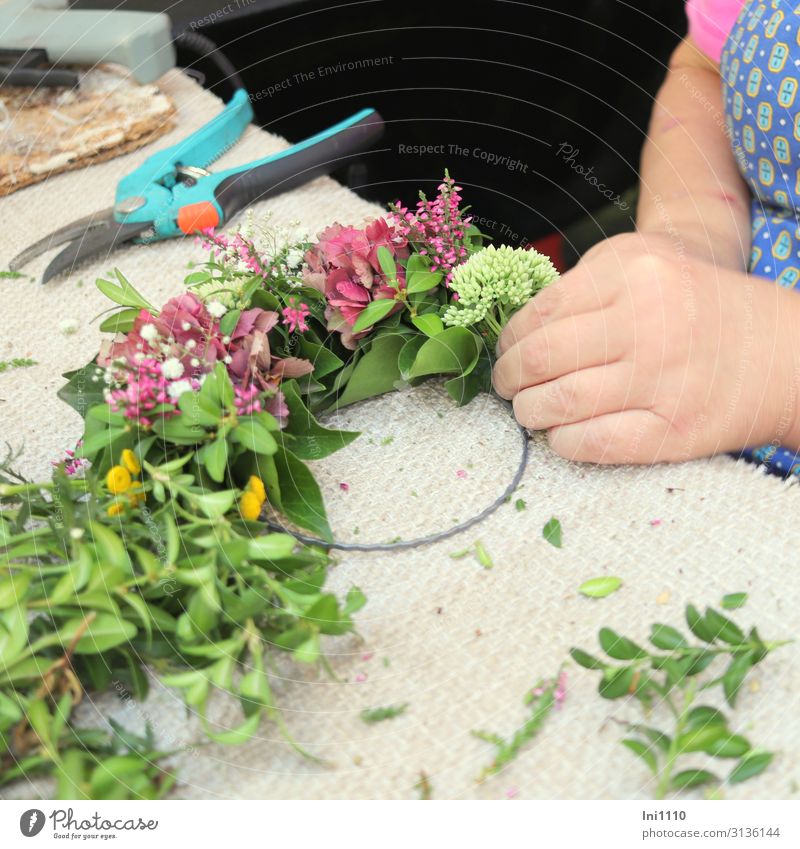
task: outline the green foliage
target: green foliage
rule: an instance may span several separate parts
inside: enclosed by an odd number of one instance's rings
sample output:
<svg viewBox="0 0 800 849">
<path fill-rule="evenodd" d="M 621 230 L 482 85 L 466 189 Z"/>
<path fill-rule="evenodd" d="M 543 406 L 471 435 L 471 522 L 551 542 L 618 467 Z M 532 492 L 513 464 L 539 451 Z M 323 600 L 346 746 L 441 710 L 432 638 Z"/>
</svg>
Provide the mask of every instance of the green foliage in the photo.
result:
<svg viewBox="0 0 800 849">
<path fill-rule="evenodd" d="M 600 646 L 609 659 L 623 662 L 617 665 L 574 647 L 569 654 L 579 666 L 602 673 L 597 690 L 606 700 L 632 697 L 640 702 L 648 717 L 655 703 L 665 705 L 673 719 L 673 726 L 668 733 L 647 725 L 627 723 L 630 735 L 621 742 L 645 764 L 656 779 L 658 799 L 669 793 L 721 781 L 714 772 L 684 763 L 688 754 L 699 753 L 722 760 L 729 759 L 738 761 L 726 778 L 729 783 L 736 783 L 759 774 L 772 760 L 772 753 L 755 751 L 747 738 L 731 730 L 726 715 L 715 707 L 697 703 L 701 694 L 720 685 L 729 707 L 733 708 L 747 674 L 771 652 L 787 642 L 764 642 L 754 627 L 746 634 L 737 624 L 709 606 L 702 615 L 694 605 L 688 605 L 686 611 L 687 627 L 702 644 L 694 646 L 688 637 L 670 625 L 653 623 L 648 641 L 659 651 L 653 652 L 608 628 L 599 631 Z M 703 673 L 713 665 L 721 667 L 717 675 L 704 680 Z"/>
<path fill-rule="evenodd" d="M 363 710 L 360 715 L 361 720 L 367 724 L 372 724 L 394 718 L 403 714 L 408 707 L 408 703 L 404 703 L 399 705 L 389 706 Z"/>
<path fill-rule="evenodd" d="M 557 548 L 562 548 L 562 530 L 560 521 L 557 518 L 553 517 L 544 525 L 542 532 L 543 538 L 552 545 Z"/>
<path fill-rule="evenodd" d="M 473 736 L 493 745 L 495 749 L 494 759 L 481 772 L 477 780 L 481 781 L 499 772 L 519 755 L 524 746 L 535 738 L 553 709 L 557 705 L 556 694 L 559 687 L 561 672 L 549 680 L 540 680 L 526 697 L 525 703 L 530 709 L 530 715 L 508 740 L 497 734 L 484 731 L 472 731 Z"/>
<path fill-rule="evenodd" d="M 104 403 L 90 407 L 82 454 L 93 462 L 84 479 L 68 478 L 59 466 L 49 483 L 28 483 L 4 466 L 0 476 L 0 783 L 41 773 L 56 776 L 59 798 L 157 798 L 167 792 L 174 779 L 158 765 L 162 757 L 151 744 L 132 746 L 133 737 L 122 731 L 113 738 L 76 725 L 72 708 L 85 692 L 111 688 L 138 698 L 147 694 L 146 664 L 165 685 L 175 687 L 213 740 L 233 745 L 249 739 L 266 719 L 284 727 L 272 690 L 273 654 L 283 651 L 304 664 L 321 661 L 321 635 L 340 635 L 353 630 L 352 616 L 366 601 L 356 588 L 341 602 L 324 588 L 329 556 L 319 549 L 300 546 L 287 534 L 265 534 L 240 513 L 240 501 L 251 479 L 266 463 L 269 495 L 292 521 L 326 537 L 330 534 L 318 489 L 305 464 L 285 446 L 306 450 L 313 439 L 329 451 L 355 437 L 322 428 L 290 391 L 296 426 L 283 434 L 269 413 L 236 416 L 228 374 L 221 365 L 206 378 L 201 391 L 179 399 L 181 414 L 151 431 L 126 425 Z M 104 472 L 121 462 L 122 450 L 131 450 L 141 466 L 136 499 L 109 491 Z M 231 730 L 219 731 L 207 716 L 208 703 L 215 690 L 237 696 L 242 708 L 241 722 Z"/>
<path fill-rule="evenodd" d="M 9 360 L 0 361 L 0 373 L 10 370 L 15 369 L 30 367 L 38 364 L 35 360 L 28 358 L 13 358 Z"/>
<path fill-rule="evenodd" d="M 602 576 L 585 581 L 579 588 L 579 592 L 583 595 L 592 598 L 604 598 L 618 590 L 622 585 L 622 580 L 614 576 Z"/>
</svg>

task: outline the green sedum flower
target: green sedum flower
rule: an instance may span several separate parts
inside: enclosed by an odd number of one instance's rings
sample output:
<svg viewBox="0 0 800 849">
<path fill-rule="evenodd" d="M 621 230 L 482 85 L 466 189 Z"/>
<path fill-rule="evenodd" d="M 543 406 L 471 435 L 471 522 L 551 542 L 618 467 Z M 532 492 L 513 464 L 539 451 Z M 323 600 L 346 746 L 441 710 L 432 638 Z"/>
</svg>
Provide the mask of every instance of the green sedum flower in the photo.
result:
<svg viewBox="0 0 800 849">
<path fill-rule="evenodd" d="M 491 341 L 495 341 L 503 327 L 515 311 L 529 300 L 539 291 L 558 277 L 558 273 L 549 258 L 533 249 L 514 248 L 504 245 L 497 248 L 490 245 L 456 268 L 450 286 L 458 294 L 458 301 L 448 307 L 443 317 L 444 324 L 451 326 L 471 326 L 483 323 L 482 333 Z"/>
</svg>

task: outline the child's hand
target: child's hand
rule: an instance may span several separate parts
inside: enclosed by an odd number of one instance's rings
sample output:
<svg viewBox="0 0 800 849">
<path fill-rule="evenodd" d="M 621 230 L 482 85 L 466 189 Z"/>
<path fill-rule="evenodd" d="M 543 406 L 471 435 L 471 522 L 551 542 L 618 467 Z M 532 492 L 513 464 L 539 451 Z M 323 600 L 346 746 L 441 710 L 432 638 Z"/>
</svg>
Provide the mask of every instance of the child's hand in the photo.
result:
<svg viewBox="0 0 800 849">
<path fill-rule="evenodd" d="M 643 463 L 682 460 L 771 441 L 800 448 L 797 395 L 800 384 L 800 295 L 767 281 L 689 258 L 668 236 L 627 234 L 604 241 L 589 252 L 579 265 L 541 293 L 513 317 L 501 336 L 493 383 L 500 395 L 513 401 L 516 418 L 527 427 L 548 430 L 551 447 L 565 458 L 602 463 Z"/>
</svg>

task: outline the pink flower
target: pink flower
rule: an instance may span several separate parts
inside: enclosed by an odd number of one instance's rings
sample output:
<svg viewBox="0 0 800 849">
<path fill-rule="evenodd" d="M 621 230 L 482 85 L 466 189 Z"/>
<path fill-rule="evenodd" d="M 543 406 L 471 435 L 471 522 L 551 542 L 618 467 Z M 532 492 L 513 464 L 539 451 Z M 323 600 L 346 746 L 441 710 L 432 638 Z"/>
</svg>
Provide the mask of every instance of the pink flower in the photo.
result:
<svg viewBox="0 0 800 849">
<path fill-rule="evenodd" d="M 367 223 L 363 230 L 334 224 L 322 232 L 317 243 L 306 254 L 305 282 L 325 294 L 328 302 L 325 314 L 329 331 L 340 332 L 343 345 L 355 350 L 357 340 L 369 333 L 370 328 L 356 335 L 350 329 L 366 306 L 375 299 L 395 298 L 395 289 L 387 283 L 378 260 L 378 249 L 385 246 L 396 259 L 405 259 L 408 255 L 407 240 L 382 218 Z M 404 287 L 404 270 L 398 266 L 398 284 Z"/>
<path fill-rule="evenodd" d="M 75 450 L 66 449 L 65 456 L 62 460 L 55 460 L 50 462 L 55 468 L 63 463 L 65 474 L 70 477 L 78 476 L 89 464 L 87 460 L 82 458 L 75 457 L 76 452 L 82 445 L 84 441 L 78 440 Z"/>
<path fill-rule="evenodd" d="M 300 303 L 298 307 L 295 307 L 295 298 L 289 298 L 289 305 L 285 306 L 282 310 L 283 319 L 282 324 L 287 325 L 290 333 L 298 331 L 302 333 L 308 330 L 308 326 L 306 320 L 310 314 L 308 306 L 304 303 Z"/>
<path fill-rule="evenodd" d="M 348 484 L 345 482 L 341 482 L 339 485 L 340 490 L 345 491 L 343 492 L 348 492 L 350 488 Z"/>
<path fill-rule="evenodd" d="M 393 205 L 390 221 L 400 235 L 408 240 L 420 254 L 430 256 L 432 271 L 440 270 L 444 272 L 446 283 L 450 282 L 454 267 L 464 262 L 468 257 L 466 242 L 466 231 L 472 220 L 460 207 L 461 189 L 446 172 L 444 181 L 439 185 L 437 197 L 430 202 L 422 192 L 415 213 L 398 203 Z"/>
</svg>

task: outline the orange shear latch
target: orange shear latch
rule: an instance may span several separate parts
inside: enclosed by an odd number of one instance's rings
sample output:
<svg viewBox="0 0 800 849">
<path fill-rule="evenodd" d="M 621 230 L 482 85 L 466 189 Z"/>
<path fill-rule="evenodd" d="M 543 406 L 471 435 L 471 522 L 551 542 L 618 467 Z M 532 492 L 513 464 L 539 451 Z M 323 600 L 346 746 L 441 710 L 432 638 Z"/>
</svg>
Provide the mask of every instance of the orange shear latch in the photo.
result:
<svg viewBox="0 0 800 849">
<path fill-rule="evenodd" d="M 178 213 L 177 222 L 179 228 L 184 234 L 189 234 L 215 227 L 220 223 L 219 213 L 213 203 L 207 201 L 203 201 L 181 207 Z"/>
</svg>

